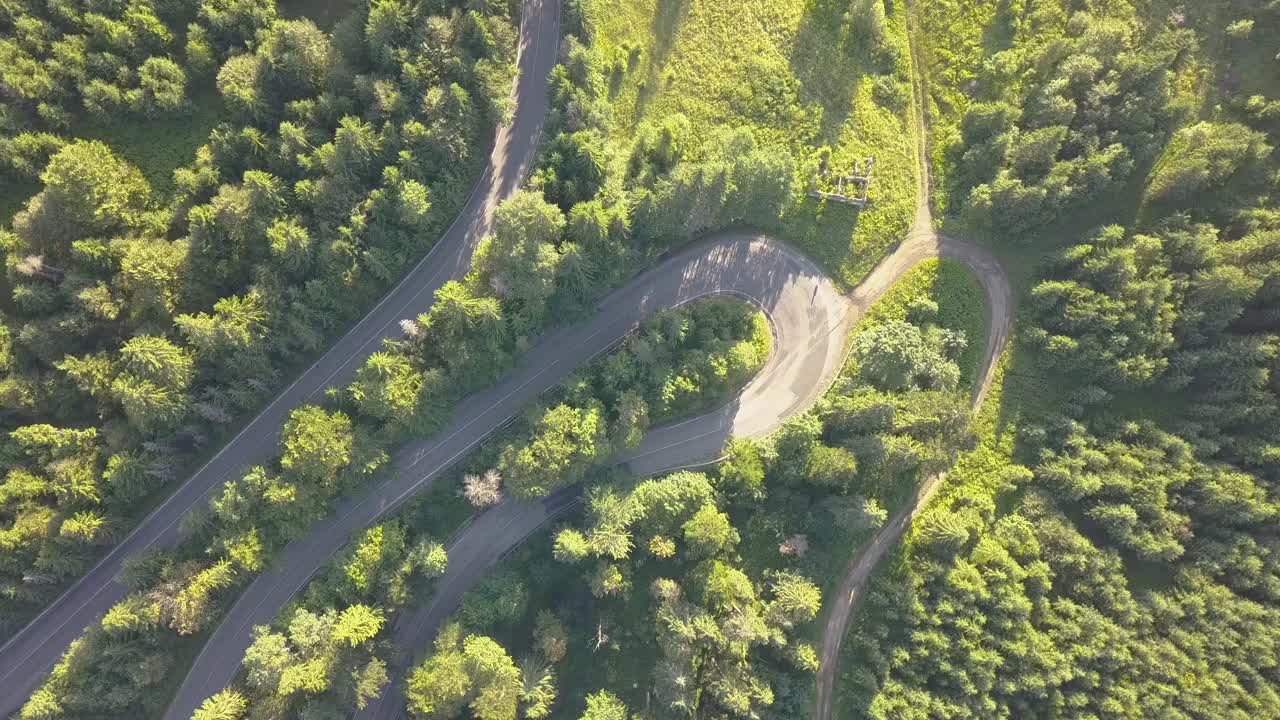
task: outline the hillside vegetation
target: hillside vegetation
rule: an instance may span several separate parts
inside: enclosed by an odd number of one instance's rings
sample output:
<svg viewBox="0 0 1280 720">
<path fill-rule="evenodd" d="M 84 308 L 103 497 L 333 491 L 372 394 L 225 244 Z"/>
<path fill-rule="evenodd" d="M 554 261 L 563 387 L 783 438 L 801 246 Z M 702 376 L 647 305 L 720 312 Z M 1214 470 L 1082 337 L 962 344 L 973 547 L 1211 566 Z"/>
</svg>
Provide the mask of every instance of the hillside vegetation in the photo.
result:
<svg viewBox="0 0 1280 720">
<path fill-rule="evenodd" d="M 915 188 L 915 165 L 909 129 L 910 87 L 905 15 L 897 5 L 888 14 L 880 3 L 794 0 L 717 3 L 700 0 L 642 0 L 624 3 L 580 0 L 576 16 L 585 50 L 581 63 L 594 71 L 600 105 L 594 130 L 571 136 L 575 145 L 591 142 L 593 163 L 628 168 L 630 173 L 609 172 L 606 194 L 615 194 L 632 183 L 639 148 L 661 143 L 672 155 L 697 161 L 713 153 L 726 129 L 748 131 L 757 147 L 790 154 L 797 189 L 821 186 L 834 191 L 834 179 L 818 175 L 821 165 L 836 175 L 851 172 L 855 162 L 874 155 L 876 163 L 869 195 L 873 203 L 865 210 L 820 203 L 798 194 L 785 207 L 782 228 L 788 239 L 802 247 L 842 282 L 854 285 L 904 232 L 912 217 Z M 552 149 L 551 175 L 562 155 L 575 150 L 559 144 Z M 754 224 L 773 229 L 777 219 L 748 218 Z"/>
<path fill-rule="evenodd" d="M 9 89 L 0 126 L 0 172 L 38 181 L 40 187 L 0 234 L 6 258 L 5 302 L 0 305 L 0 454 L 6 473 L 0 498 L 4 551 L 0 558 L 0 627 L 11 629 L 92 564 L 100 549 L 120 538 L 172 481 L 184 475 L 409 266 L 449 223 L 478 164 L 482 137 L 502 110 L 513 57 L 514 28 L 505 14 L 440 10 L 411 31 L 406 18 L 353 17 L 342 34 L 329 36 L 307 20 L 280 20 L 270 1 L 227 4 L 58 6 L 7 4 L 0 19 L 3 85 Z M 226 117 L 199 141 L 193 138 L 210 112 Z"/>
<path fill-rule="evenodd" d="M 443 631 L 495 638 L 522 668 L 540 668 L 556 681 L 558 708 L 572 718 L 603 705 L 657 718 L 720 714 L 726 717 L 796 718 L 808 713 L 818 661 L 813 637 L 825 587 L 836 581 L 850 550 L 870 538 L 924 477 L 946 467 L 969 440 L 968 396 L 975 369 L 968 338 L 982 338 L 984 292 L 966 268 L 950 260 L 933 260 L 913 268 L 873 307 L 853 331 L 851 360 L 840 377 L 813 409 L 788 421 L 773 437 L 757 441 L 737 439 L 726 448 L 727 459 L 710 472 L 679 472 L 654 478 L 599 477 L 588 493 L 582 509 L 562 516 L 563 523 L 536 536 L 486 580 L 484 597 L 515 595 L 526 600 L 500 619 L 476 614 L 466 601 L 457 613 L 458 628 Z M 442 662 L 459 651 L 437 648 L 409 679 L 409 708 L 418 718 L 456 718 L 459 705 L 439 705 L 449 683 Z M 555 628 L 556 652 L 548 656 L 546 628 Z"/>
<path fill-rule="evenodd" d="M 730 399 L 764 363 L 771 339 L 764 318 L 738 300 L 707 300 L 656 316 L 447 470 L 422 497 L 354 538 L 256 638 L 233 685 L 208 700 L 196 720 L 347 717 L 398 682 L 416 719 L 798 718 L 811 714 L 823 589 L 928 476 L 947 471 L 945 483 L 859 601 L 840 664 L 839 718 L 1254 718 L 1280 718 L 1280 216 L 1277 212 L 1280 6 L 1268 0 L 935 0 L 910 4 L 872 0 L 576 0 L 567 2 L 541 146 L 527 186 L 502 202 L 466 276 L 448 284 L 345 385 L 291 411 L 274 457 L 225 483 L 173 549 L 131 559 L 121 577 L 131 594 L 88 628 L 19 714 L 25 720 L 155 717 L 236 594 L 343 497 L 367 492 L 405 441 L 431 436 L 463 397 L 500 379 L 547 329 L 587 316 L 605 294 L 668 253 L 724 228 L 751 227 L 794 242 L 850 288 L 902 237 L 915 213 L 912 72 L 924 90 L 935 207 L 947 233 L 983 242 L 1006 263 L 1018 292 L 1018 322 L 985 405 L 973 415 L 969 395 L 989 324 L 978 280 L 950 260 L 927 261 L 904 275 L 852 330 L 846 369 L 819 401 L 768 438 L 731 440 L 717 466 L 637 480 L 610 471 L 608 459 L 647 431 Z M 491 129 L 509 115 L 518 4 L 486 0 L 385 0 L 320 5 L 304 0 L 18 2 L 0 5 L 0 242 L 5 258 L 0 307 L 0 627 L 12 630 L 44 606 L 432 246 L 475 179 Z M 535 501 L 580 485 L 585 502 L 521 546 L 468 595 L 428 648 L 389 648 L 392 616 L 426 601 L 449 560 L 444 543 L 471 515 L 509 499 Z M 876 158 L 866 209 L 810 199 L 869 155 Z"/>
<path fill-rule="evenodd" d="M 871 532 L 923 476 L 945 466 L 966 437 L 967 393 L 976 360 L 965 333 L 985 334 L 980 288 L 952 263 L 929 263 L 860 329 L 864 372 L 854 368 L 822 408 L 789 423 L 777 444 L 737 443 L 718 477 L 687 473 L 635 486 L 592 469 L 637 418 L 657 424 L 689 385 L 707 388 L 708 374 L 674 377 L 659 393 L 597 403 L 578 389 L 602 388 L 593 380 L 567 382 L 573 401 L 530 411 L 515 436 L 473 456 L 463 492 L 485 505 L 506 494 L 529 498 L 584 478 L 591 486 L 582 528 L 539 537 L 471 593 L 420 664 L 403 680 L 411 714 L 421 717 L 545 717 L 552 712 L 617 713 L 659 700 L 658 708 L 794 718 L 807 705 L 816 655 L 804 637 L 819 608 L 820 586 L 844 561 L 844 549 Z M 481 248 L 464 289 L 475 303 L 492 293 L 514 332 L 524 333 L 626 277 L 630 269 L 707 231 L 742 223 L 793 236 L 853 283 L 905 232 L 915 188 L 907 127 L 905 17 L 867 5 L 849 17 L 837 5 L 749 4 L 736 9 L 762 18 L 746 38 L 734 14 L 711 4 L 609 7 L 584 2 L 565 16 L 571 31 L 553 78 L 549 136 L 530 184 L 564 216 L 524 192 L 504 205 L 495 237 Z M 879 160 L 872 207 L 863 213 L 819 205 L 801 197 L 821 161 L 848 164 L 874 148 Z M 448 338 L 461 349 L 442 354 L 454 383 L 500 370 L 511 345 L 461 331 Z M 287 688 L 250 672 L 246 684 L 210 700 L 210 704 L 245 702 L 251 710 L 300 702 Z M 312 583 L 308 611 L 341 617 L 351 599 L 336 596 L 345 581 L 332 574 Z M 280 645 L 300 611 L 288 607 L 278 619 L 279 634 L 261 634 L 245 662 L 256 668 L 264 648 Z M 365 654 L 326 663 L 328 678 L 364 678 Z M 339 704 L 358 703 L 338 679 L 322 693 Z M 656 322 L 643 354 L 674 332 L 667 321 Z M 720 625 L 719 635 L 687 638 L 689 623 Z M 850 54 L 848 66 L 823 65 L 832 46 Z M 629 375 L 606 360 L 610 393 Z M 380 617 L 399 605 L 376 597 L 368 605 Z M 741 92 L 742 82 L 765 83 L 772 72 L 780 84 Z M 878 362 L 882 352 L 903 342 L 906 353 Z M 851 438 L 862 441 L 857 456 L 841 445 Z M 423 350 L 439 347 L 439 337 L 423 337 Z M 728 357 L 729 378 L 736 376 L 737 352 Z M 730 31 L 750 50 L 739 56 Z M 744 65 L 747 55 L 771 65 Z"/>
<path fill-rule="evenodd" d="M 1016 338 L 977 425 L 980 445 L 959 459 L 936 503 L 915 523 L 902 554 L 876 580 L 845 646 L 841 717 L 1272 718 L 1280 707 L 1280 611 L 1277 516 L 1280 506 L 1280 386 L 1278 382 L 1280 242 L 1276 233 L 1274 86 L 1277 16 L 1272 4 L 1242 1 L 1177 4 L 1113 2 L 919 3 L 916 9 L 931 96 L 935 159 L 953 232 L 983 237 L 1018 270 L 1025 290 Z"/>
<path fill-rule="evenodd" d="M 307 586 L 300 601 L 282 609 L 274 627 L 258 627 L 244 658 L 243 680 L 206 701 L 204 711 L 214 718 L 217 708 L 242 707 L 253 716 L 287 717 L 296 714 L 328 712 L 352 713 L 380 695 L 390 678 L 384 629 L 396 612 L 429 599 L 433 582 L 448 566 L 447 548 L 435 539 L 455 534 L 466 516 L 504 502 L 506 492 L 521 500 L 581 481 L 607 468 L 610 454 L 638 444 L 650 424 L 661 424 L 727 400 L 762 366 L 770 351 L 771 336 L 764 316 L 739 299 L 712 298 L 659 314 L 647 321 L 616 350 L 580 370 L 513 424 L 470 455 L 456 474 L 392 519 L 364 531 Z M 513 578 L 497 574 L 469 594 L 459 613 L 460 625 L 444 629 L 435 643 L 440 653 L 407 681 L 413 707 L 458 708 L 469 701 L 474 710 L 498 701 L 486 695 L 502 695 L 502 703 L 519 701 L 522 717 L 544 717 L 557 698 L 557 673 L 552 667 L 568 653 L 563 625 L 545 612 L 532 615 L 541 644 L 517 666 L 486 633 L 519 634 L 529 603 L 527 585 Z M 462 628 L 479 635 L 463 644 Z M 452 655 L 466 648 L 464 660 Z"/>
</svg>

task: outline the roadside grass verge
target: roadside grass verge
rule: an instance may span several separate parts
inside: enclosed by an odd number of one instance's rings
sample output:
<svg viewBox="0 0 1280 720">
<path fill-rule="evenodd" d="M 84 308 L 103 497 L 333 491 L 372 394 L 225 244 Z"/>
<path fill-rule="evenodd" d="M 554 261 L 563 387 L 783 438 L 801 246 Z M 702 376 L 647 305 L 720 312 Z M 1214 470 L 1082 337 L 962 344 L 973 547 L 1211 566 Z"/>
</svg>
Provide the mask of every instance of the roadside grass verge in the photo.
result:
<svg viewBox="0 0 1280 720">
<path fill-rule="evenodd" d="M 929 127 L 926 144 L 934 187 L 932 197 L 935 211 L 942 215 L 950 206 L 948 192 L 952 170 L 948 150 L 959 138 L 960 120 L 980 89 L 977 77 L 988 54 L 1007 46 L 1008 40 L 1003 34 L 988 32 L 999 9 L 996 3 L 931 2 L 916 0 L 910 10 L 915 39 L 915 59 L 918 71 L 925 80 L 925 112 Z"/>
</svg>

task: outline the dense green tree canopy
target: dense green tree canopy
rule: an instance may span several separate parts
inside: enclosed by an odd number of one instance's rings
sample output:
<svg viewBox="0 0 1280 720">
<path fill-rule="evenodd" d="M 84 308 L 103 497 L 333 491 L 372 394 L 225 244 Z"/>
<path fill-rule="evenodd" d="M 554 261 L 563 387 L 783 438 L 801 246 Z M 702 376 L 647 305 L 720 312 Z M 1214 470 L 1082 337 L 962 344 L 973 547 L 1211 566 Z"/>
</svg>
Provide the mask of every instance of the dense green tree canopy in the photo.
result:
<svg viewBox="0 0 1280 720">
<path fill-rule="evenodd" d="M 1154 157 L 1177 114 L 1170 102 L 1175 74 L 1184 51 L 1195 42 L 1188 30 L 1168 28 L 1155 39 L 1130 16 L 1101 9 L 1072 15 L 1061 31 L 1043 32 L 1041 41 L 1028 43 L 1004 54 L 985 68 L 984 85 L 991 90 L 966 110 L 961 126 L 961 141 L 954 149 L 960 170 L 953 179 L 955 196 L 967 199 L 965 211 L 973 220 L 1013 236 L 1023 236 L 1048 224 L 1061 213 L 1102 197 L 1104 193 L 1125 181 L 1136 166 Z M 1025 19 L 1032 25 L 1052 26 L 1065 14 L 1062 8 L 1046 6 Z"/>
<path fill-rule="evenodd" d="M 273 394 L 285 373 L 319 350 L 432 243 L 460 203 L 481 158 L 479 139 L 496 120 L 490 99 L 514 58 L 514 31 L 503 5 L 455 13 L 451 2 L 403 5 L 377 53 L 387 63 L 370 56 L 359 28 L 381 22 L 362 5 L 346 23 L 358 31 L 326 32 L 307 19 L 280 20 L 271 0 L 212 0 L 188 5 L 144 2 L 47 7 L 22 1 L 0 11 L 0 85 L 8 88 L 0 115 L 0 175 L 40 182 L 1 238 L 13 303 L 4 310 L 3 417 L 5 434 L 24 425 L 97 429 L 95 446 L 52 472 L 32 457 L 31 477 L 77 489 L 68 496 L 90 498 L 51 524 L 57 494 L 21 492 L 25 505 L 0 521 L 3 530 L 23 528 L 0 584 L 16 590 L 0 599 L 0 625 L 20 621 L 92 555 L 89 546 L 118 539 L 135 517 L 131 504 L 184 473 L 203 447 Z M 495 372 L 507 365 L 506 329 L 488 347 L 475 327 L 462 323 L 444 348 L 482 347 L 453 366 L 438 359 L 379 354 L 339 405 L 292 422 L 281 462 L 236 480 L 215 503 L 214 553 L 230 553 L 240 568 L 257 570 L 270 547 L 297 532 L 330 505 L 346 474 L 368 473 L 384 460 L 381 444 L 437 426 L 451 380 L 476 381 L 467 358 L 490 359 Z M 170 157 L 183 142 L 204 142 L 191 157 Z M 130 127 L 157 128 L 141 150 Z M 38 560 L 74 538 L 81 548 Z M 205 139 L 188 136 L 217 120 Z M 43 519 L 50 531 L 32 532 Z"/>
<path fill-rule="evenodd" d="M 69 256 L 72 242 L 96 236 L 101 237 L 142 227 L 152 190 L 136 168 L 120 158 L 106 145 L 97 141 L 82 141 L 66 145 L 49 159 L 49 164 L 40 176 L 45 188 L 29 201 L 25 209 L 14 218 L 14 231 L 22 245 L 20 252 L 47 255 L 60 260 Z"/>
<path fill-rule="evenodd" d="M 1268 90 L 1245 77 L 1274 52 L 1274 7 L 1252 2 L 1205 3 L 1153 19 L 1139 3 L 1094 3 L 1086 16 L 1050 2 L 1011 11 L 942 1 L 926 10 L 925 25 L 955 39 L 930 59 L 958 79 L 974 69 L 977 83 L 942 91 L 950 98 L 971 94 L 948 158 L 950 187 L 968 204 L 952 208 L 998 243 L 1038 256 L 1016 347 L 1005 369 L 1003 395 L 993 438 L 960 459 L 940 497 L 915 522 L 894 577 L 875 581 L 848 639 L 841 711 L 855 717 L 1273 717 L 1280 680 L 1275 671 L 1276 465 L 1275 303 L 1274 122 L 1267 119 Z M 1224 73 L 1191 90 L 1183 80 L 1211 69 Z M 998 438 L 1015 429 L 1011 446 Z"/>
<path fill-rule="evenodd" d="M 564 528 L 556 537 L 554 553 L 558 561 L 576 563 L 591 555 L 601 559 L 594 569 L 588 567 L 585 579 L 602 606 L 601 627 L 607 626 L 613 607 L 652 616 L 653 622 L 638 623 L 652 633 L 661 655 L 648 682 L 661 712 L 680 715 L 716 712 L 751 718 L 775 702 L 765 647 L 786 648 L 791 642 L 788 633 L 817 617 L 822 593 L 810 580 L 796 573 L 781 573 L 764 583 L 753 579 L 732 562 L 741 536 L 719 505 L 710 478 L 699 473 L 681 472 L 643 481 L 624 491 L 608 487 L 593 488 L 588 496 L 586 529 Z M 588 696 L 586 718 L 626 717 L 625 705 L 607 691 Z M 631 580 L 641 570 L 658 575 L 650 587 L 631 590 Z"/>
<path fill-rule="evenodd" d="M 1064 252 L 1058 270 L 1067 279 L 1042 281 L 1031 293 L 1032 308 L 1041 321 L 1029 331 L 1031 341 L 1041 352 L 1043 361 L 1055 370 L 1088 373 L 1091 377 L 1118 386 L 1134 386 L 1150 383 L 1167 369 L 1167 353 L 1174 343 L 1173 328 L 1177 310 L 1174 281 L 1165 260 L 1160 237 L 1127 236 L 1122 228 L 1112 226 L 1098 232 L 1091 243 L 1075 246 Z"/>
</svg>

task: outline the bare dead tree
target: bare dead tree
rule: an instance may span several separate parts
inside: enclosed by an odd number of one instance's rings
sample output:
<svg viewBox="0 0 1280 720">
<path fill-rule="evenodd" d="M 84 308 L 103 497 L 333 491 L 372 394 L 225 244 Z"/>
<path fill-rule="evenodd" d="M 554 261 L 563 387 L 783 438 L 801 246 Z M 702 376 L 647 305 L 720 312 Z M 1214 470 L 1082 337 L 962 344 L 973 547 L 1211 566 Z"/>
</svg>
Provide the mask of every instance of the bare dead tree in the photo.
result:
<svg viewBox="0 0 1280 720">
<path fill-rule="evenodd" d="M 422 329 L 419 323 L 413 319 L 406 318 L 399 321 L 399 327 L 404 338 L 410 340 L 416 340 L 422 335 Z"/>
<path fill-rule="evenodd" d="M 598 652 L 601 647 L 609 640 L 609 636 L 603 631 L 603 622 L 598 623 L 596 640 L 593 649 L 593 653 Z"/>
<path fill-rule="evenodd" d="M 784 556 L 803 558 L 810 547 L 807 535 L 800 534 L 787 538 L 779 547 L 779 553 Z"/>
<path fill-rule="evenodd" d="M 43 279 L 55 283 L 59 282 L 63 279 L 64 271 L 59 268 L 46 264 L 42 255 L 28 255 L 14 265 L 14 271 L 23 276 Z"/>
<path fill-rule="evenodd" d="M 500 298 L 504 299 L 509 297 L 511 293 L 511 289 L 507 280 L 496 273 L 489 278 L 489 284 L 494 293 Z"/>
<path fill-rule="evenodd" d="M 478 508 L 485 508 L 493 506 L 502 501 L 503 497 L 501 490 L 501 475 L 497 469 L 490 469 L 481 475 L 469 474 L 464 476 L 463 483 L 463 496 L 469 503 Z"/>
</svg>

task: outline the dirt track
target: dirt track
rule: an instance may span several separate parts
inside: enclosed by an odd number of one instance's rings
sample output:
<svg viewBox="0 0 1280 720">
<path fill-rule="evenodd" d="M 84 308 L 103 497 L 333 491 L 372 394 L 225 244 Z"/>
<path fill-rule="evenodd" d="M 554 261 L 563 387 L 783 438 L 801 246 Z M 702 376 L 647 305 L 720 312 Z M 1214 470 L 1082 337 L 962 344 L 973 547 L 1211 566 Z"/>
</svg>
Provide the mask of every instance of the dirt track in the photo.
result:
<svg viewBox="0 0 1280 720">
<path fill-rule="evenodd" d="M 891 282 L 919 261 L 934 256 L 952 258 L 965 264 L 973 271 L 986 292 L 990 311 L 990 323 L 985 354 L 979 367 L 971 405 L 978 409 L 988 393 L 993 379 L 993 368 L 1003 350 L 1013 322 L 1014 300 L 1007 274 L 997 259 L 986 249 L 971 243 L 938 234 L 934 229 L 930 206 L 931 183 L 927 158 L 924 90 L 913 42 L 913 122 L 919 185 L 915 218 L 906 239 L 855 292 L 855 297 L 864 292 L 883 292 L 882 282 Z M 909 503 L 892 516 L 870 542 L 858 550 L 852 558 L 834 594 L 823 602 L 825 621 L 817 682 L 816 720 L 830 720 L 833 712 L 836 674 L 842 645 L 851 617 L 878 563 L 901 539 L 912 521 L 927 505 L 946 477 L 944 472 L 926 479 Z M 883 269 L 887 270 L 881 279 L 874 277 Z"/>
</svg>

